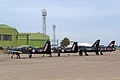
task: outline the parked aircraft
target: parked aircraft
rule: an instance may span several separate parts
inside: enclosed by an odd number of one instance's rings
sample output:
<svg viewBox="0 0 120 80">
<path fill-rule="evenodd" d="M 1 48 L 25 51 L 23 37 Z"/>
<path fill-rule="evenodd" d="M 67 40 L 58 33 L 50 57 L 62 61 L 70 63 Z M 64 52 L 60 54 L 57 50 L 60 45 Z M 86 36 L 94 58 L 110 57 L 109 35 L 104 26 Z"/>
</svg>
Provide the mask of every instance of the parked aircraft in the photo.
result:
<svg viewBox="0 0 120 80">
<path fill-rule="evenodd" d="M 107 46 L 99 47 L 99 50 L 102 55 L 103 53 L 104 52 L 111 52 L 116 50 L 115 45 L 115 41 L 113 41 Z"/>
<path fill-rule="evenodd" d="M 60 53 L 76 53 L 78 52 L 78 46 L 77 42 L 74 42 L 72 46 L 73 47 L 62 48 L 60 47 L 56 48 L 52 48 L 52 52 L 54 53 L 58 53 L 58 56 L 60 56 Z M 69 55 L 71 54 L 67 54 Z"/>
<path fill-rule="evenodd" d="M 80 46 L 78 47 L 79 55 L 82 56 L 83 55 L 83 51 L 87 57 L 88 56 L 87 52 L 95 52 L 97 56 L 98 54 L 99 56 L 99 51 L 98 50 L 100 42 L 100 40 L 98 40 L 91 46 Z M 102 55 L 102 54 L 101 53 L 101 55 Z"/>
<path fill-rule="evenodd" d="M 14 55 L 17 55 L 17 58 L 20 58 L 20 54 L 24 53 L 22 54 L 28 54 L 30 59 L 32 56 L 32 54 L 49 54 L 50 56 L 51 57 L 52 57 L 51 52 L 51 46 L 50 41 L 47 41 L 44 46 L 43 48 L 37 48 L 27 45 L 26 47 L 26 45 L 15 48 L 11 49 L 10 52 L 12 54 L 11 58 L 13 58 Z"/>
<path fill-rule="evenodd" d="M 1 45 L 0 48 L 0 53 L 4 52 L 4 49 Z"/>
<path fill-rule="evenodd" d="M 78 46 L 77 42 L 74 42 L 72 46 L 72 47 L 65 48 L 61 48 L 61 51 L 59 52 L 64 53 L 74 53 L 78 52 Z"/>
</svg>

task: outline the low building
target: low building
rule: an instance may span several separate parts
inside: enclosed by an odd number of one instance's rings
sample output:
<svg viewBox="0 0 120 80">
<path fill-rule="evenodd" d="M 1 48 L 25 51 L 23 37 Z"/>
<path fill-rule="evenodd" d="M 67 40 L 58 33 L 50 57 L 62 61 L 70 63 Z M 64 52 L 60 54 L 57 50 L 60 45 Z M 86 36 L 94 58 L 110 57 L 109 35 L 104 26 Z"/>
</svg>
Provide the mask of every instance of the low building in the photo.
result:
<svg viewBox="0 0 120 80">
<path fill-rule="evenodd" d="M 17 38 L 19 34 L 17 30 L 15 29 L 17 28 L 13 28 L 5 24 L 0 24 L 0 46 L 4 46 L 5 47 L 10 46 L 8 47 L 14 46 L 18 46 L 18 38 Z"/>
<path fill-rule="evenodd" d="M 7 47 L 9 46 L 10 48 L 11 46 L 15 47 L 23 45 L 30 45 L 36 47 L 43 47 L 46 41 L 50 39 L 49 36 L 45 35 L 44 35 L 41 33 L 19 33 L 16 28 L 13 28 L 5 24 L 0 24 L 0 46 Z"/>
<path fill-rule="evenodd" d="M 43 47 L 46 41 L 50 39 L 49 36 L 45 35 L 42 35 L 44 34 L 37 32 L 39 33 L 19 33 L 18 40 L 18 44 L 19 46 L 24 45 L 30 45 L 36 47 Z"/>
</svg>

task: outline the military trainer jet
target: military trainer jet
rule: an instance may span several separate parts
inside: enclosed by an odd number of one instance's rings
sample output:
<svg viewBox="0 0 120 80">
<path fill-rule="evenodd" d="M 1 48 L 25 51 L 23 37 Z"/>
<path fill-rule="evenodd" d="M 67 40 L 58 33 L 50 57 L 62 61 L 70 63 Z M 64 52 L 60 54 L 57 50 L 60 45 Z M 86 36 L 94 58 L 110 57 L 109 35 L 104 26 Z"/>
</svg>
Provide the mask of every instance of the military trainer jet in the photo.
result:
<svg viewBox="0 0 120 80">
<path fill-rule="evenodd" d="M 104 46 L 100 47 L 99 48 L 100 53 L 103 54 L 103 52 L 111 52 L 116 50 L 115 45 L 115 41 L 112 41 L 108 46 Z"/>
<path fill-rule="evenodd" d="M 26 45 L 15 48 L 11 49 L 10 52 L 12 54 L 11 58 L 13 58 L 14 55 L 17 55 L 17 58 L 20 58 L 20 54 L 28 54 L 30 59 L 32 56 L 32 54 L 49 54 L 50 56 L 51 57 L 52 57 L 51 52 L 51 45 L 50 41 L 47 41 L 44 46 L 43 48 L 37 48 L 27 45 L 28 46 L 24 46 Z"/>
<path fill-rule="evenodd" d="M 99 50 L 98 52 L 100 41 L 101 40 L 97 40 L 92 46 L 79 46 L 78 49 L 79 55 L 82 56 L 83 55 L 83 51 L 87 57 L 88 56 L 87 52 L 95 52 L 97 56 L 98 54 L 99 56 Z M 102 55 L 102 54 L 101 53 L 101 55 Z"/>
<path fill-rule="evenodd" d="M 77 42 L 74 42 L 72 46 L 72 47 L 63 48 L 59 47 L 55 49 L 52 49 L 53 54 L 54 53 L 58 53 L 58 56 L 59 58 L 61 53 L 77 53 L 78 51 L 78 46 Z M 69 55 L 71 54 L 67 54 Z"/>
<path fill-rule="evenodd" d="M 63 53 L 74 53 L 78 52 L 78 46 L 77 42 L 74 42 L 72 46 L 73 47 L 63 48 L 62 48 L 60 52 Z"/>
</svg>

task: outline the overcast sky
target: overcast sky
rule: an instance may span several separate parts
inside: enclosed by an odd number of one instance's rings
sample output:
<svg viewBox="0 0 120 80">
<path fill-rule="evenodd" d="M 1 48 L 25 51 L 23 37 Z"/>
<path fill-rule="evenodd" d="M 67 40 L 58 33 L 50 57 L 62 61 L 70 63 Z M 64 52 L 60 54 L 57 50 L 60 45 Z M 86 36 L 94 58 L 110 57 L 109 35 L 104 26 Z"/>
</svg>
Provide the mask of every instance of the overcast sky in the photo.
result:
<svg viewBox="0 0 120 80">
<path fill-rule="evenodd" d="M 71 40 L 81 42 L 93 43 L 98 39 L 102 40 L 101 41 L 101 44 L 103 44 L 107 45 L 110 41 L 115 40 L 117 45 L 120 45 L 120 0 L 0 0 L 0 24 L 6 24 L 17 29 L 20 32 L 42 32 L 42 16 L 41 11 L 44 7 L 47 11 L 46 21 L 46 27 L 47 35 L 49 35 L 52 40 L 53 36 L 53 30 L 52 25 L 56 24 L 56 37 L 60 42 L 64 37 L 68 37 Z"/>
</svg>

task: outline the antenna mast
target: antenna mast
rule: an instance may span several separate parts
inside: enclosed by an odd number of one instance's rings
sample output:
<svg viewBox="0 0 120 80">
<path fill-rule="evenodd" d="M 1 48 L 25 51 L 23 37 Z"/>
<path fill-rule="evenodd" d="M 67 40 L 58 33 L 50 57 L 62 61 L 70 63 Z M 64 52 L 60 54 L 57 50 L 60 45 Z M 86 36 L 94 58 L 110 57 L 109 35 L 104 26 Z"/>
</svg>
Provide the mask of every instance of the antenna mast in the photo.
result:
<svg viewBox="0 0 120 80">
<path fill-rule="evenodd" d="M 57 26 L 53 25 L 53 43 L 54 47 L 56 44 L 56 40 L 55 31 L 56 27 Z"/>
<path fill-rule="evenodd" d="M 42 28 L 44 37 L 43 37 L 45 40 L 46 32 L 46 19 L 47 13 L 46 9 L 42 9 L 43 22 L 43 27 Z"/>
</svg>

